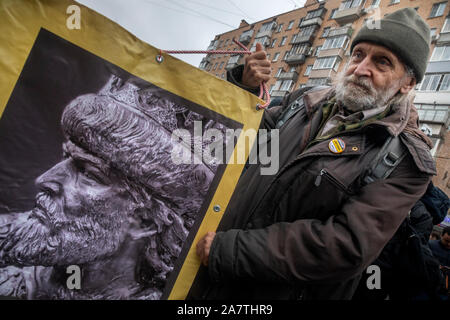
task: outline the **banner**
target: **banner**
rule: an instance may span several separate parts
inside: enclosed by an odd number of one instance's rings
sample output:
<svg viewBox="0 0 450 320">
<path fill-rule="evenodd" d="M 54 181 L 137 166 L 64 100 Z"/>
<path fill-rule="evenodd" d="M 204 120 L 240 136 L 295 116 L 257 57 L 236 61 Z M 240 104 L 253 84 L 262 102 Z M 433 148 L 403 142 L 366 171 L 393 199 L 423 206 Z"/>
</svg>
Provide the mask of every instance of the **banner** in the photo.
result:
<svg viewBox="0 0 450 320">
<path fill-rule="evenodd" d="M 141 41 L 107 18 L 73 1 L 59 0 L 1 0 L 0 5 L 0 145 L 0 297 L 29 299 L 185 299 L 201 263 L 195 253 L 195 244 L 208 231 L 216 230 L 239 178 L 256 136 L 245 132 L 257 132 L 263 112 L 254 107 L 262 101 L 250 93 L 166 54 L 162 62 L 155 59 L 161 51 Z"/>
</svg>

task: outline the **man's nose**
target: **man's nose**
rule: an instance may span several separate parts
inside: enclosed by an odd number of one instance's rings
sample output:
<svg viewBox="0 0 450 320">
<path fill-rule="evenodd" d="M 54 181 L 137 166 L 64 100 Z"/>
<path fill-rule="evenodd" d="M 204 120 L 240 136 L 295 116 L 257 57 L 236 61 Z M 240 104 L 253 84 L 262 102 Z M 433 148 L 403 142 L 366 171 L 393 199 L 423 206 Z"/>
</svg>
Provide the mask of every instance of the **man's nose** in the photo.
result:
<svg viewBox="0 0 450 320">
<path fill-rule="evenodd" d="M 365 76 L 370 77 L 371 75 L 371 63 L 369 57 L 366 57 L 359 63 L 358 64 L 353 72 L 353 74 L 359 77 L 361 76 Z"/>
<path fill-rule="evenodd" d="M 68 164 L 69 160 L 65 160 L 57 164 L 44 173 L 36 179 L 35 184 L 38 189 L 42 191 L 51 193 L 53 195 L 58 195 L 62 193 L 63 186 L 67 179 L 69 175 Z"/>
</svg>

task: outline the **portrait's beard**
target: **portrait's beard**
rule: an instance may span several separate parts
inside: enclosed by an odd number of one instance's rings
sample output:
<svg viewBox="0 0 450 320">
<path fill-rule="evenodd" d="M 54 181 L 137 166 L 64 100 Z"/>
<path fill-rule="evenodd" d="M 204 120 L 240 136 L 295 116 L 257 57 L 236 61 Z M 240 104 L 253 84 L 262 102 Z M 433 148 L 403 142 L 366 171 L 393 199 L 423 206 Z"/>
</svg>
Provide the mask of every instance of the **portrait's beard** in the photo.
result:
<svg viewBox="0 0 450 320">
<path fill-rule="evenodd" d="M 59 265 L 82 264 L 95 261 L 110 255 L 116 252 L 121 243 L 120 220 L 110 216 L 108 221 L 99 221 L 100 217 L 91 212 L 71 219 L 62 218 L 64 214 L 61 207 L 46 193 L 39 193 L 36 198 L 36 205 L 26 222 L 13 227 L 4 240 L 0 244 L 0 268 L 10 265 L 21 266 L 31 266 L 35 265 L 50 266 Z"/>
<path fill-rule="evenodd" d="M 350 111 L 355 112 L 387 106 L 388 102 L 395 96 L 398 90 L 398 86 L 401 80 L 396 81 L 395 83 L 391 83 L 383 88 L 376 89 L 367 77 L 358 77 L 352 74 L 347 76 L 345 75 L 346 69 L 339 73 L 336 79 L 336 100 L 346 107 Z"/>
</svg>

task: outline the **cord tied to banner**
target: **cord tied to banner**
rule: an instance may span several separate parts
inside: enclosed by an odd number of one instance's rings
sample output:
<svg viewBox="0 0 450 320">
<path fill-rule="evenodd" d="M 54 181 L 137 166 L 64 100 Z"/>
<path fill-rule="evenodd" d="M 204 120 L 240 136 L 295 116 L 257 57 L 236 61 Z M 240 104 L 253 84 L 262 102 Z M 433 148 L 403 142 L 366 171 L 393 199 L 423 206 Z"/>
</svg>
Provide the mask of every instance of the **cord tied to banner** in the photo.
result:
<svg viewBox="0 0 450 320">
<path fill-rule="evenodd" d="M 240 42 L 234 39 L 233 38 L 233 42 L 243 49 L 242 51 L 218 50 L 164 50 L 160 50 L 159 54 L 156 57 L 156 61 L 161 64 L 164 60 L 163 53 L 174 54 L 251 54 L 252 52 Z M 258 111 L 260 109 L 265 109 L 270 103 L 271 99 L 265 82 L 260 83 L 260 91 L 259 98 L 263 100 L 264 94 L 266 98 L 266 102 L 262 105 L 258 103 L 256 107 Z"/>
</svg>

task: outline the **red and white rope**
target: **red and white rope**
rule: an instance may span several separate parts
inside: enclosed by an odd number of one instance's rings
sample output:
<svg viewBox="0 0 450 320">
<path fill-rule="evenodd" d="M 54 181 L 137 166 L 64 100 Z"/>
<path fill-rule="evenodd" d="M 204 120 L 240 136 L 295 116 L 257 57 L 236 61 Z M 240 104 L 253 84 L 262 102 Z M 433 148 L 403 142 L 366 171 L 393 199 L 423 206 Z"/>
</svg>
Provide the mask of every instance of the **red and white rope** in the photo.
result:
<svg viewBox="0 0 450 320">
<path fill-rule="evenodd" d="M 160 50 L 160 57 L 162 57 L 162 53 L 175 54 L 231 54 L 251 54 L 252 52 L 240 42 L 234 39 L 233 38 L 233 42 L 243 49 L 243 51 L 219 50 Z M 264 105 L 257 105 L 257 107 L 261 109 L 265 109 L 270 103 L 271 99 L 265 82 L 260 83 L 260 93 L 259 98 L 263 100 L 264 94 L 266 97 L 266 101 Z M 157 59 L 159 61 L 158 56 Z"/>
</svg>

